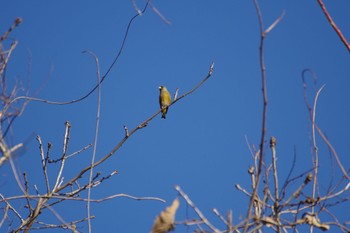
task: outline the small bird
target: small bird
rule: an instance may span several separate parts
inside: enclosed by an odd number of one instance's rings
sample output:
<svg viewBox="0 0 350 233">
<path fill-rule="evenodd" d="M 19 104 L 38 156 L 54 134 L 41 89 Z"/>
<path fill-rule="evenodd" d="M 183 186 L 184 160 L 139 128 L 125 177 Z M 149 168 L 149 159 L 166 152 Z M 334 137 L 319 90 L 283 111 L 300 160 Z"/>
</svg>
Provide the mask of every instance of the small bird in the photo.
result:
<svg viewBox="0 0 350 233">
<path fill-rule="evenodd" d="M 159 99 L 160 108 L 162 109 L 162 114 L 161 118 L 166 118 L 166 114 L 168 110 L 168 106 L 170 105 L 171 101 L 171 96 L 169 92 L 165 86 L 160 86 L 159 88 L 160 92 Z"/>
</svg>

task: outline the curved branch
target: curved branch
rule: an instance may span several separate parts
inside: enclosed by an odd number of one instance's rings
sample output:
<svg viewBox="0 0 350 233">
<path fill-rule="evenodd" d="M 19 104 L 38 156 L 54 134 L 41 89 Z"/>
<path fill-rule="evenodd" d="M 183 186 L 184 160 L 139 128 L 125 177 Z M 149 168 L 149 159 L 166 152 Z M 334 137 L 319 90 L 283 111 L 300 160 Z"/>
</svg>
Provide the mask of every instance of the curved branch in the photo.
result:
<svg viewBox="0 0 350 233">
<path fill-rule="evenodd" d="M 15 102 L 23 99 L 25 100 L 32 101 L 36 101 L 48 104 L 59 105 L 66 105 L 76 103 L 81 101 L 85 99 L 91 95 L 106 78 L 120 57 L 125 46 L 126 41 L 132 24 L 136 18 L 146 11 L 147 8 L 149 4 L 149 0 L 148 0 L 145 5 L 141 13 L 141 14 L 137 14 L 130 19 L 125 32 L 124 37 L 118 52 L 112 63 L 109 67 L 105 74 L 102 77 L 99 83 L 92 88 L 88 93 L 81 97 L 80 98 L 68 101 L 52 101 L 40 98 L 31 97 L 25 96 L 19 96 L 13 99 L 3 111 L 5 113 L 6 113 L 9 107 Z"/>
<path fill-rule="evenodd" d="M 149 122 L 153 120 L 162 110 L 163 109 L 158 109 L 154 114 L 134 128 L 134 129 L 127 133 L 124 137 L 111 151 L 98 161 L 94 163 L 80 171 L 80 173 L 69 181 L 53 190 L 53 193 L 57 193 L 62 190 L 71 185 L 81 177 L 88 171 L 93 167 L 95 167 L 99 165 L 105 161 L 113 155 L 134 133 L 143 128 L 147 126 Z M 175 100 L 169 105 L 169 107 L 185 97 L 191 94 L 207 81 L 211 76 L 213 72 L 214 67 L 214 63 L 212 63 L 212 64 L 209 71 L 207 75 L 198 85 Z"/>
</svg>

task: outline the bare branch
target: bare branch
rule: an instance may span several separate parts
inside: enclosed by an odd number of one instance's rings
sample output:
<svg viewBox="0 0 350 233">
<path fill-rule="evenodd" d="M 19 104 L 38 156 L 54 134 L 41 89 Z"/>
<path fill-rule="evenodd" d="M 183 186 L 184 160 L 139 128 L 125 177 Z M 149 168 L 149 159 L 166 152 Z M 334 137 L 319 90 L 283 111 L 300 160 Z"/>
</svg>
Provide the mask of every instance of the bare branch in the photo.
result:
<svg viewBox="0 0 350 233">
<path fill-rule="evenodd" d="M 164 17 L 157 9 L 157 7 L 156 9 L 150 0 L 148 2 L 153 11 L 162 19 L 162 21 L 169 25 L 171 25 L 171 22 Z"/>
<path fill-rule="evenodd" d="M 99 129 L 100 115 L 100 111 L 101 103 L 100 105 L 101 100 L 100 75 L 100 67 L 98 58 L 94 53 L 90 51 L 85 51 L 88 53 L 94 58 L 97 72 L 97 83 L 98 87 L 97 106 L 97 111 L 95 128 L 94 143 L 92 156 L 91 161 L 91 167 L 90 172 L 89 183 L 90 185 L 92 182 L 93 176 L 93 165 L 95 162 L 96 153 L 97 149 L 98 135 Z M 91 219 L 91 208 L 89 200 L 87 204 L 88 220 L 88 232 L 90 233 L 92 232 Z M 88 190 L 88 199 L 92 198 L 91 197 L 91 186 L 89 185 Z"/>
<path fill-rule="evenodd" d="M 90 170 L 92 166 L 95 167 L 99 165 L 109 158 L 125 143 L 127 139 L 133 135 L 134 133 L 143 128 L 159 114 L 162 110 L 162 108 L 155 112 L 155 113 L 132 130 L 130 131 L 128 135 L 124 136 L 124 138 L 107 154 L 98 161 L 91 165 L 81 170 L 78 175 L 77 175 L 69 181 L 64 184 L 61 186 L 56 188 L 55 193 L 56 193 L 71 185 L 81 177 L 88 171 Z M 210 71 L 207 75 L 198 85 L 175 100 L 169 105 L 169 107 L 185 97 L 191 94 L 207 81 L 211 76 L 212 72 L 212 65 Z"/>
<path fill-rule="evenodd" d="M 40 198 L 49 199 L 67 200 L 78 201 L 86 202 L 89 200 L 86 198 L 73 197 L 58 195 L 40 195 L 42 196 L 34 195 L 29 195 L 27 196 L 22 195 L 18 196 L 14 196 L 6 198 L 0 199 L 0 203 L 7 201 L 22 199 L 28 198 L 32 200 L 39 200 Z M 121 193 L 122 194 L 116 194 L 106 197 L 98 199 L 90 199 L 90 202 L 98 203 L 107 201 L 113 199 L 117 198 L 122 197 L 138 201 L 150 200 L 153 201 L 159 201 L 165 203 L 167 202 L 163 199 L 156 197 L 139 197 Z"/>
<path fill-rule="evenodd" d="M 349 52 L 350 52 L 350 45 L 346 39 L 337 25 L 336 25 L 331 16 L 328 12 L 327 9 L 324 4 L 322 0 L 317 0 L 321 8 L 327 19 L 339 37 Z"/>
<path fill-rule="evenodd" d="M 15 213 L 15 214 L 21 221 L 22 222 L 24 221 L 20 214 L 19 213 L 8 201 L 0 192 L 0 196 L 2 200 L 6 203 L 7 208 Z M 5 215 L 4 218 L 5 220 Z M 0 227 L 1 229 L 1 224 Z"/>
<path fill-rule="evenodd" d="M 245 225 L 243 233 L 246 233 L 248 229 L 248 225 L 250 218 L 253 205 L 255 196 L 256 196 L 258 187 L 260 182 L 262 166 L 263 164 L 264 145 L 266 130 L 267 106 L 268 100 L 267 96 L 265 71 L 264 56 L 264 42 L 266 34 L 264 31 L 262 16 L 259 5 L 257 0 L 254 0 L 254 4 L 257 12 L 259 24 L 260 34 L 260 44 L 259 48 L 260 52 L 260 56 L 261 78 L 262 84 L 263 100 L 263 104 L 262 125 L 261 136 L 259 154 L 259 163 L 256 178 L 256 183 L 254 188 L 252 194 L 247 212 L 247 216 L 245 220 Z"/>
<path fill-rule="evenodd" d="M 279 18 L 278 18 L 265 30 L 265 34 L 268 34 L 273 28 L 274 30 L 275 25 L 276 27 L 277 25 L 283 18 L 285 14 L 285 11 L 282 11 L 282 12 Z"/>
<path fill-rule="evenodd" d="M 180 186 L 176 185 L 175 188 L 179 193 L 193 209 L 197 214 L 203 222 L 206 225 L 214 232 L 216 233 L 221 232 L 216 228 L 214 227 L 202 213 L 194 204 L 187 195 L 180 187 Z"/>
<path fill-rule="evenodd" d="M 3 111 L 5 113 L 6 113 L 9 107 L 14 103 L 20 100 L 36 101 L 48 104 L 59 105 L 66 105 L 76 103 L 81 101 L 89 97 L 108 76 L 110 72 L 115 65 L 122 53 L 124 49 L 129 33 L 131 26 L 136 18 L 141 15 L 145 12 L 149 4 L 149 0 L 148 0 L 145 5 L 141 13 L 142 14 L 137 14 L 130 19 L 125 32 L 124 37 L 116 56 L 111 64 L 105 73 L 102 77 L 98 85 L 97 85 L 91 89 L 88 93 L 83 96 L 73 100 L 65 101 L 52 101 L 40 98 L 31 97 L 25 96 L 19 96 L 13 99 Z"/>
<path fill-rule="evenodd" d="M 45 159 L 44 151 L 43 148 L 41 138 L 38 134 L 37 139 L 38 143 L 39 141 L 39 147 L 41 158 L 43 172 L 46 184 L 47 192 L 48 193 L 50 193 L 50 189 L 49 180 L 47 172 L 47 159 Z"/>
<path fill-rule="evenodd" d="M 54 186 L 53 191 L 59 186 L 59 181 L 61 180 L 62 174 L 64 168 L 66 157 L 67 150 L 70 134 L 70 130 L 71 126 L 69 122 L 67 120 L 65 123 L 66 130 L 65 131 L 63 146 L 63 152 L 61 158 L 61 163 L 58 175 L 57 176 L 56 181 Z"/>
</svg>

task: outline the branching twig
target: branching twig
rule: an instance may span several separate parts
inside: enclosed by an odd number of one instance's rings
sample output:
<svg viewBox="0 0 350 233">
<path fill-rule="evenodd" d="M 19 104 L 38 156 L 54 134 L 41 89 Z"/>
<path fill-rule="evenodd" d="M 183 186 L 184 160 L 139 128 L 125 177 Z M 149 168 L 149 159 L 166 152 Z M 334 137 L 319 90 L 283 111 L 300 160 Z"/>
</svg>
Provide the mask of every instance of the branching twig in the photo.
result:
<svg viewBox="0 0 350 233">
<path fill-rule="evenodd" d="M 304 99 L 309 112 L 310 118 L 312 122 L 313 128 L 313 139 L 315 136 L 315 132 L 314 134 L 315 128 L 323 140 L 325 142 L 335 158 L 337 163 L 343 174 L 349 181 L 350 179 L 350 178 L 347 172 L 344 168 L 334 148 L 318 126 L 317 125 L 314 118 L 315 112 L 315 105 L 312 109 L 307 99 L 307 89 L 305 76 L 306 72 L 310 72 L 314 81 L 314 85 L 316 85 L 317 78 L 313 71 L 309 69 L 304 69 L 302 73 L 302 79 L 304 91 Z M 324 86 L 324 85 L 317 91 L 316 95 L 317 97 Z M 317 151 L 317 147 L 313 149 L 315 149 L 315 151 Z M 315 102 L 317 99 L 315 96 Z M 314 145 L 315 147 L 315 142 Z"/>
<path fill-rule="evenodd" d="M 130 131 L 128 135 L 125 135 L 123 139 L 107 154 L 98 161 L 91 165 L 81 170 L 78 175 L 77 175 L 69 181 L 59 187 L 55 190 L 55 194 L 56 193 L 71 185 L 81 177 L 88 171 L 90 170 L 92 166 L 95 167 L 99 165 L 112 156 L 127 140 L 129 138 L 136 132 L 140 129 L 144 128 L 147 124 L 155 118 L 162 110 L 162 108 L 155 112 L 155 113 L 132 130 Z M 198 85 L 175 100 L 169 105 L 169 107 L 188 95 L 189 95 L 199 88 L 202 84 L 210 78 L 212 74 L 214 65 L 212 64 L 209 71 L 207 75 Z"/>
<path fill-rule="evenodd" d="M 259 161 L 258 170 L 256 176 L 256 184 L 254 190 L 253 188 L 252 196 L 250 200 L 246 218 L 245 221 L 244 233 L 246 233 L 248 229 L 249 224 L 248 224 L 251 216 L 251 212 L 256 194 L 258 189 L 261 177 L 261 173 L 263 162 L 264 149 L 266 129 L 267 109 L 268 98 L 267 97 L 267 89 L 265 72 L 264 53 L 264 42 L 267 34 L 280 22 L 284 15 L 284 11 L 282 14 L 267 30 L 264 30 L 263 20 L 259 5 L 257 0 L 254 0 L 254 4 L 257 12 L 259 24 L 260 34 L 260 44 L 259 48 L 260 54 L 261 79 L 262 83 L 263 101 L 262 127 L 259 154 Z"/>
<path fill-rule="evenodd" d="M 214 227 L 202 213 L 194 204 L 187 195 L 179 186 L 175 186 L 175 188 L 179 193 L 193 209 L 197 214 L 203 222 L 206 225 L 214 232 L 216 233 L 221 232 L 216 228 Z"/>
<path fill-rule="evenodd" d="M 15 214 L 21 221 L 22 222 L 24 221 L 20 214 L 19 213 L 8 201 L 4 196 L 0 193 L 1 200 L 0 201 L 4 201 L 5 202 L 8 209 L 12 210 Z M 5 216 L 4 217 L 5 219 Z"/>
</svg>

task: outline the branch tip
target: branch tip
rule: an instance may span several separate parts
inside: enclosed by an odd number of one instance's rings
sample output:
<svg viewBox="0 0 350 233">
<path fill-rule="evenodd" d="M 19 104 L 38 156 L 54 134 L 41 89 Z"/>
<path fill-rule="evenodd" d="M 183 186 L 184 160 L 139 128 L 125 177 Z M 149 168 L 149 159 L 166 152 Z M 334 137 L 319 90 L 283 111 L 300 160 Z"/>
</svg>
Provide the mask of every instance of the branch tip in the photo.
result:
<svg viewBox="0 0 350 233">
<path fill-rule="evenodd" d="M 271 148 L 275 148 L 276 144 L 276 140 L 277 141 L 275 137 L 273 136 L 271 136 L 270 141 L 270 146 Z"/>
<path fill-rule="evenodd" d="M 21 22 L 22 24 L 23 19 L 22 21 L 22 18 L 18 17 L 16 18 L 14 24 L 15 22 L 15 26 L 18 26 Z"/>
<path fill-rule="evenodd" d="M 209 74 L 210 75 L 212 75 L 214 68 L 215 63 L 213 61 L 210 67 Z"/>
<path fill-rule="evenodd" d="M 70 122 L 68 121 L 66 121 L 65 124 L 66 127 L 70 128 L 71 126 Z"/>
</svg>

